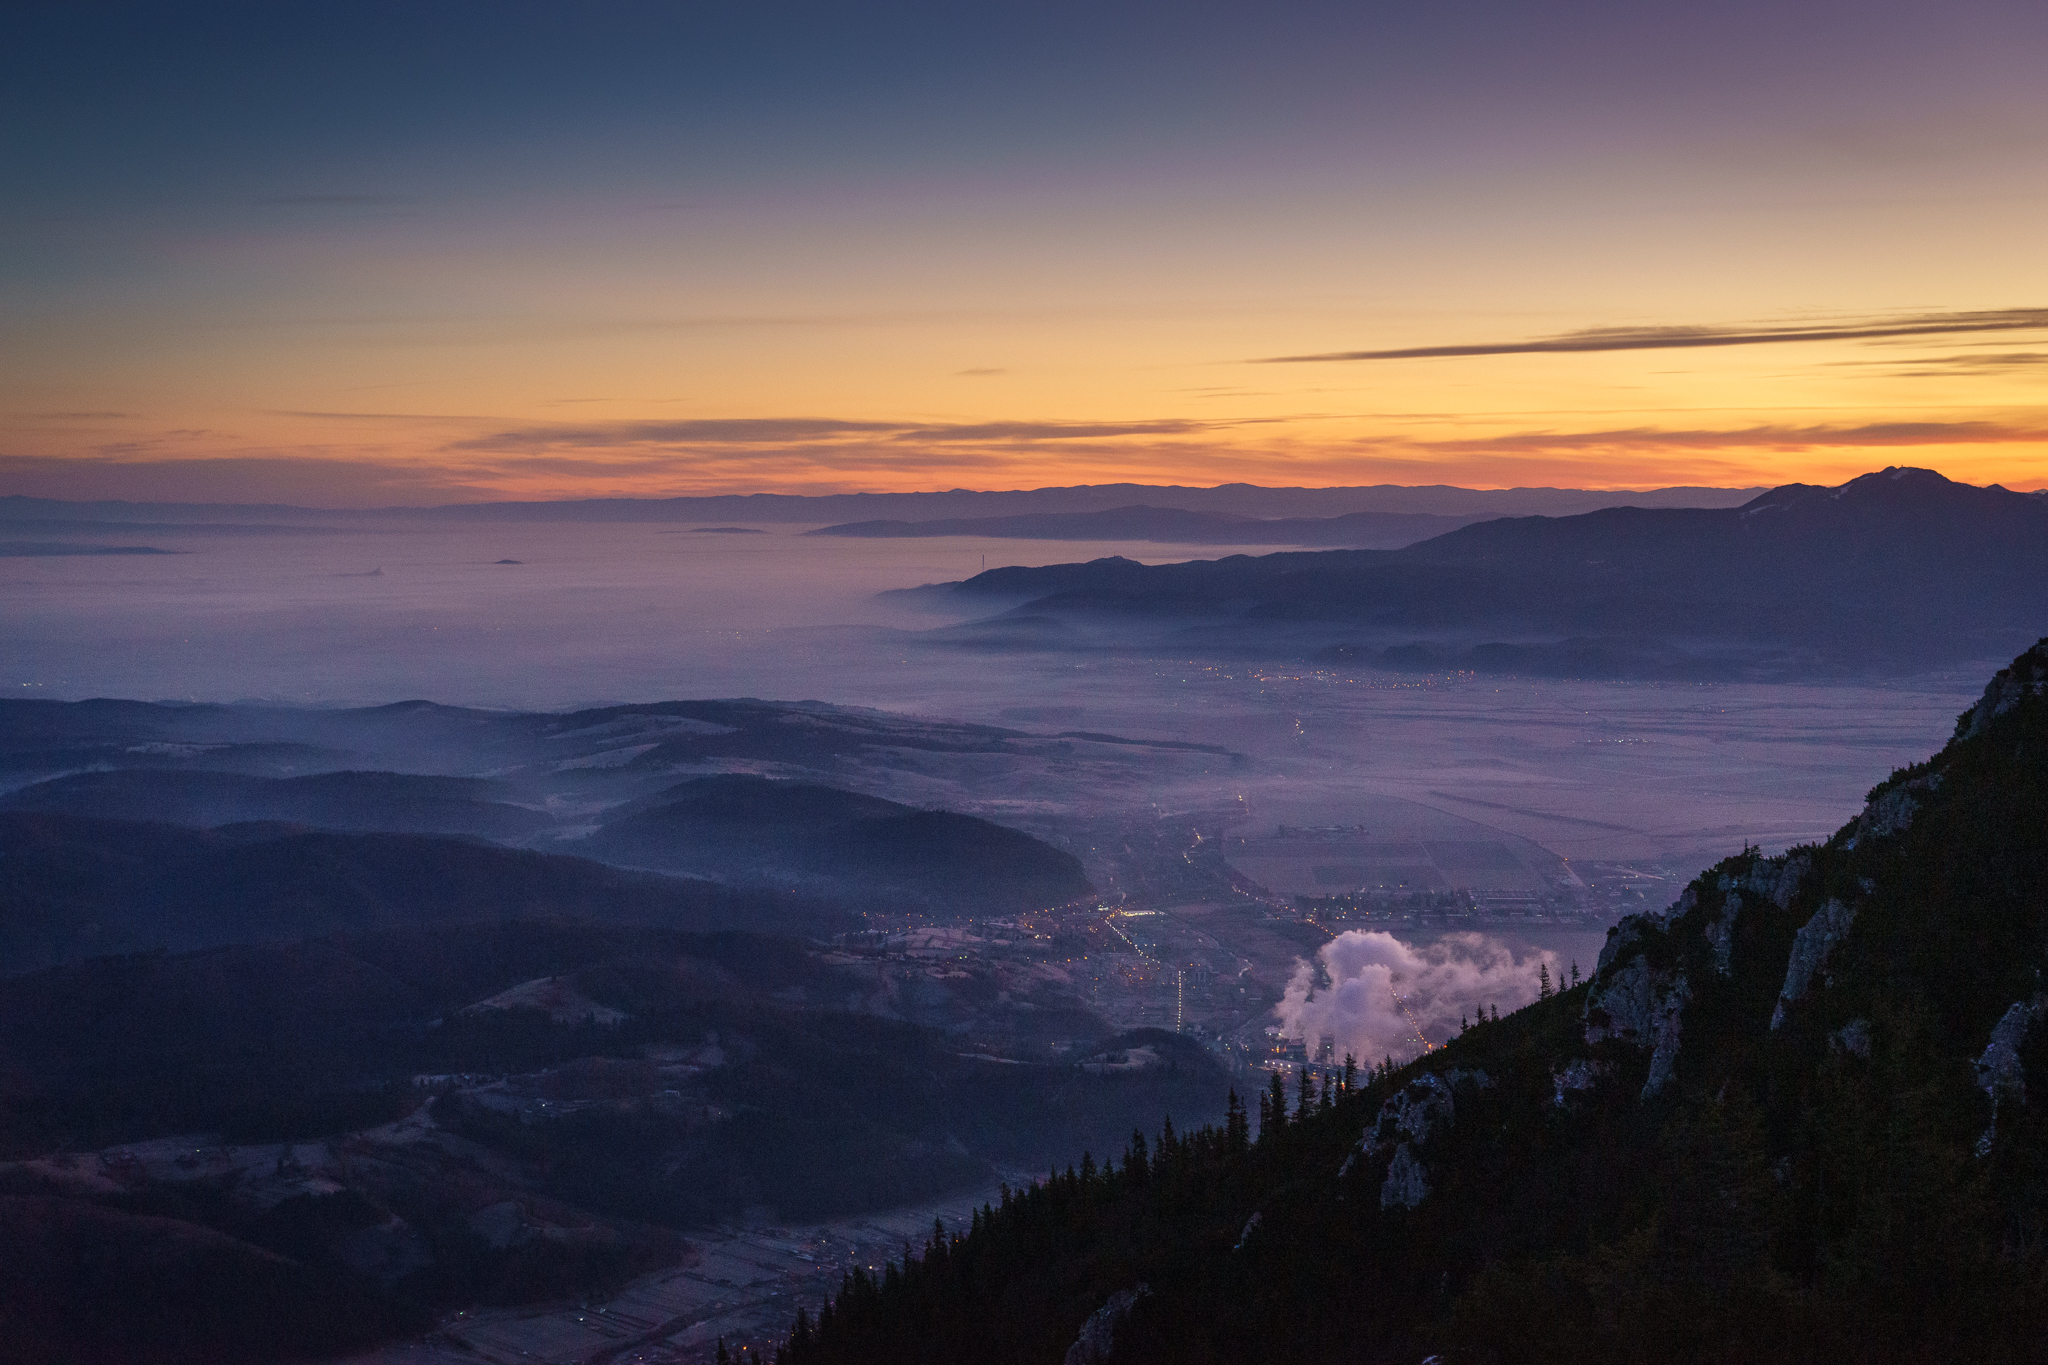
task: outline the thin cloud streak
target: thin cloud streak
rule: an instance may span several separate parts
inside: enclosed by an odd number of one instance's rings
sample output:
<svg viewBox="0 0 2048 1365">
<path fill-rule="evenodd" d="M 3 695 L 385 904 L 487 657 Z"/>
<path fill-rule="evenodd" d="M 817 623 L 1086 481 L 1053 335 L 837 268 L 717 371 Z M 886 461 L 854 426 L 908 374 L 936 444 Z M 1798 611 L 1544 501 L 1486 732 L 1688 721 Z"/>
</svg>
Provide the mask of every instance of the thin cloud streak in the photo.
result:
<svg viewBox="0 0 2048 1365">
<path fill-rule="evenodd" d="M 781 419 L 711 419 L 623 422 L 586 425 L 552 425 L 505 430 L 450 443 L 444 451 L 503 452 L 655 446 L 782 446 L 790 442 L 840 438 L 883 440 L 895 443 L 973 444 L 982 442 L 1069 441 L 1122 437 L 1195 434 L 1230 424 L 1181 419 L 1112 423 L 1015 422 L 931 424 L 803 418 Z"/>
<path fill-rule="evenodd" d="M 1528 432 L 1481 438 L 1416 442 L 1418 448 L 1442 454 L 1608 450 L 1634 451 L 1760 449 L 1791 452 L 1825 448 L 1877 448 L 1929 446 L 2017 444 L 2048 440 L 2048 428 L 1979 421 L 1874 423 L 1851 426 L 1797 426 L 1765 425 L 1729 430 L 1661 430 L 1646 427 L 1574 433 Z"/>
<path fill-rule="evenodd" d="M 1961 354 L 1905 360 L 1891 359 L 1872 361 L 1866 360 L 1833 362 L 1837 367 L 1883 369 L 1891 377 L 1934 377 L 1951 378 L 1962 375 L 2016 371 L 2048 364 L 2048 352 L 2027 351 L 1977 354 Z"/>
<path fill-rule="evenodd" d="M 772 418 L 764 419 L 708 419 L 623 422 L 580 425 L 549 425 L 503 430 L 451 443 L 442 448 L 451 451 L 504 452 L 689 444 L 744 445 L 779 444 L 839 436 L 893 434 L 909 428 L 909 423 L 803 418 Z"/>
<path fill-rule="evenodd" d="M 1226 424 L 1177 419 L 1145 422 L 1113 423 L 1002 422 L 918 427 L 899 433 L 895 440 L 947 442 L 1069 440 L 1144 435 L 1181 435 L 1207 431 Z"/>
<path fill-rule="evenodd" d="M 2048 329 L 2048 309 L 2029 308 L 1923 315 L 1839 326 L 1732 329 L 1708 327 L 1612 328 L 1590 329 L 1538 340 L 1321 353 L 1260 358 L 1248 363 L 1272 364 L 1471 357 L 1526 354 L 1566 354 L 1860 340 Z"/>
</svg>

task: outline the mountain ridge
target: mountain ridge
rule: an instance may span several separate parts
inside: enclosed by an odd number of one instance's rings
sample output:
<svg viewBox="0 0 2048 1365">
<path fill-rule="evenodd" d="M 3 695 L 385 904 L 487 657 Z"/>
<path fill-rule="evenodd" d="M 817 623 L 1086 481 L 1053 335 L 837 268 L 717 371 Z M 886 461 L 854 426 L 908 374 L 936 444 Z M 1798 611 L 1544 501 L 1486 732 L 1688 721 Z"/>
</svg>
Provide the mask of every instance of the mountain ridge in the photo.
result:
<svg viewBox="0 0 2048 1365">
<path fill-rule="evenodd" d="M 807 531 L 804 535 L 867 538 L 922 538 L 948 536 L 1057 540 L 1134 540 L 1175 544 L 1287 544 L 1399 548 L 1485 518 L 1483 512 L 1460 515 L 1413 512 L 1359 511 L 1328 517 L 1261 518 L 1232 513 L 1188 510 L 1139 504 L 1090 512 L 1034 513 L 997 517 L 843 523 Z"/>
<path fill-rule="evenodd" d="M 2048 497 L 1954 483 L 1931 471 L 1889 468 L 1828 490 L 1792 484 L 1729 509 L 1610 508 L 1563 518 L 1515 517 L 1475 523 L 1401 550 L 1297 551 L 1148 566 L 1117 557 L 1080 564 L 990 570 L 971 579 L 891 594 L 947 608 L 999 607 L 995 616 L 925 633 L 930 643 L 975 646 L 1013 635 L 1021 648 L 1041 636 L 1062 647 L 1085 648 L 1098 640 L 1229 653 L 1280 652 L 1394 668 L 1451 668 L 1628 677 L 1759 678 L 1907 671 L 2008 656 L 2048 617 Z"/>
</svg>

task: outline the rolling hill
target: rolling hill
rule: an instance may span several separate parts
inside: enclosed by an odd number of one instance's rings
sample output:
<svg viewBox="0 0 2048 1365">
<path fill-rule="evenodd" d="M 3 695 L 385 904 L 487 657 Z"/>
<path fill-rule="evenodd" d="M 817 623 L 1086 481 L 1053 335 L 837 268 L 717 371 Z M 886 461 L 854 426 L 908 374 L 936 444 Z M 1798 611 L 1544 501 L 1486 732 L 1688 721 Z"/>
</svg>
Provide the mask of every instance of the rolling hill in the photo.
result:
<svg viewBox="0 0 2048 1365">
<path fill-rule="evenodd" d="M 963 814 L 917 808 L 820 785 L 731 774 L 694 779 L 634 805 L 604 823 L 579 849 L 607 861 L 708 876 L 756 887 L 830 888 L 833 894 L 857 901 L 903 901 L 961 912 L 994 913 L 1065 903 L 1090 892 L 1077 859 L 1019 831 Z"/>
<path fill-rule="evenodd" d="M 503 848 L 473 839 L 389 833 L 343 833 L 264 823 L 205 830 L 160 823 L 103 820 L 55 813 L 0 813 L 0 972 L 20 972 L 96 956 L 287 940 L 331 932 L 547 918 L 672 927 L 831 934 L 857 923 L 843 911 L 801 898 L 754 896 L 698 881 L 606 866 L 586 859 Z"/>
<path fill-rule="evenodd" d="M 329 829 L 416 833 L 453 833 L 505 838 L 531 834 L 554 823 L 545 814 L 495 799 L 505 793 L 507 784 L 479 779 L 380 772 L 342 771 L 281 779 L 229 772 L 129 769 L 79 773 L 38 783 L 0 796 L 0 810 L 55 812 L 118 820 L 144 820 L 212 827 L 254 821 L 300 823 Z"/>
</svg>

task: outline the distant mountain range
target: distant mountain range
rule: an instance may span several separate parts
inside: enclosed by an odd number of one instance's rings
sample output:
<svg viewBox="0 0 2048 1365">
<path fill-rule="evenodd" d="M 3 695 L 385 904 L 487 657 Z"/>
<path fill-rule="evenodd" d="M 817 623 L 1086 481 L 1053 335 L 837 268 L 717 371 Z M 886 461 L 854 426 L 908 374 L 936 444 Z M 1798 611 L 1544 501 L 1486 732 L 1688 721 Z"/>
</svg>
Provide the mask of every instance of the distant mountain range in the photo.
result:
<svg viewBox="0 0 2048 1365">
<path fill-rule="evenodd" d="M 1467 517 L 1575 513 L 1627 502 L 1640 506 L 1731 506 L 1762 490 L 1678 486 L 1648 490 L 1502 489 L 1385 485 L 1329 488 L 1275 487 L 1241 484 L 1200 487 L 1112 484 L 1024 490 L 838 494 L 813 496 L 769 493 L 652 499 L 605 499 L 540 502 L 501 502 L 343 510 L 272 504 L 195 504 L 62 501 L 13 495 L 0 497 L 0 525 L 34 522 L 124 522 L 131 533 L 174 523 L 264 523 L 267 532 L 290 529 L 279 522 L 315 527 L 368 520 L 436 522 L 645 522 L 818 524 L 877 519 L 979 518 L 1100 512 L 1134 505 L 1260 518 L 1321 518 L 1363 512 Z"/>
<path fill-rule="evenodd" d="M 132 545 L 106 545 L 90 543 L 41 541 L 0 541 L 0 558 L 32 558 L 82 556 L 157 555 L 181 553 L 148 546 Z"/>
<path fill-rule="evenodd" d="M 1907 670 L 1979 660 L 2018 647 L 2048 624 L 2048 496 L 1954 483 L 1931 471 L 1893 467 L 1832 488 L 1787 484 L 1730 509 L 1612 508 L 1573 516 L 1504 518 L 1477 523 L 1397 551 L 1348 550 L 1245 556 L 1149 567 L 1121 558 L 1035 568 L 1006 568 L 908 593 L 943 606 L 1003 608 L 993 616 L 927 634 L 932 643 L 979 648 L 1146 647 L 1311 654 L 1336 662 L 1402 669 L 1447 669 L 1626 677 L 1778 677 Z"/>
<path fill-rule="evenodd" d="M 806 535 L 869 538 L 916 538 L 952 536 L 1054 540 L 1139 541 L 1162 543 L 1244 545 L 1276 544 L 1397 548 L 1485 519 L 1486 513 L 1453 515 L 1413 512 L 1355 512 L 1333 517 L 1259 518 L 1238 514 L 1136 505 L 1092 512 L 1025 514 L 1001 517 L 904 521 L 881 520 L 839 524 L 808 531 Z"/>
</svg>

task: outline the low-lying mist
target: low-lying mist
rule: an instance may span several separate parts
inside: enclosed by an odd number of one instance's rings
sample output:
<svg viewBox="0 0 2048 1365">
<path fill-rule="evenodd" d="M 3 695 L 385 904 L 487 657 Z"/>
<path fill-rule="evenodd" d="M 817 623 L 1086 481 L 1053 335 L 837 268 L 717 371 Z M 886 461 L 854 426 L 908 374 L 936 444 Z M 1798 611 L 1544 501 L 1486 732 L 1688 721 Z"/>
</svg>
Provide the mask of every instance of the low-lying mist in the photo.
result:
<svg viewBox="0 0 2048 1365">
<path fill-rule="evenodd" d="M 886 603 L 879 591 L 970 575 L 982 565 L 1059 562 L 1116 552 L 1153 562 L 1182 558 L 1164 547 L 952 538 L 902 541 L 806 537 L 778 525 L 762 535 L 698 534 L 657 525 L 511 525 L 323 530 L 318 534 L 181 536 L 178 556 L 0 560 L 0 683 L 9 697 L 62 699 L 98 696 L 331 707 L 423 698 L 446 704 L 541 709 L 694 697 L 806 698 L 1046 732 L 1077 730 L 1224 746 L 1247 759 L 1226 774 L 1135 776 L 1111 789 L 1077 789 L 1072 798 L 1142 808 L 1231 807 L 1252 821 L 1323 823 L 1365 818 L 1345 811 L 1397 799 L 1536 841 L 1565 857 L 1666 860 L 1678 871 L 1748 841 L 1778 847 L 1827 832 L 1870 784 L 1938 739 L 1973 692 L 1973 673 L 1878 685 L 1649 684 L 1386 672 L 1285 658 L 1217 660 L 1150 651 L 1036 649 L 994 653 L 923 647 L 922 631 L 961 619 Z M 901 772 L 873 792 L 893 798 L 1006 805 L 997 790 L 925 792 Z M 478 775 L 461 754 L 436 754 L 428 771 Z"/>
</svg>

